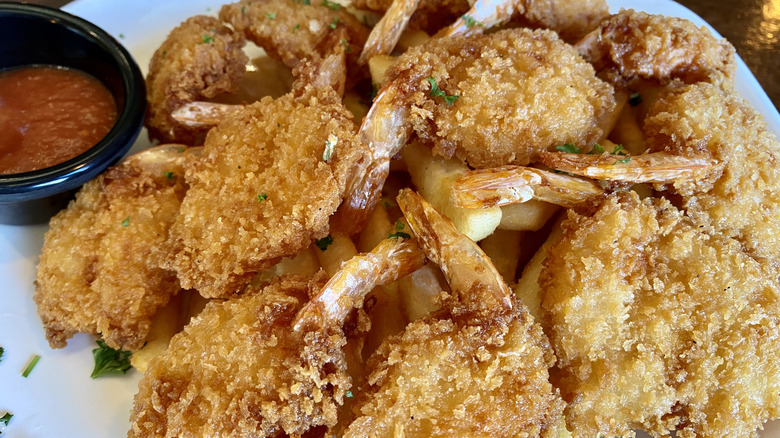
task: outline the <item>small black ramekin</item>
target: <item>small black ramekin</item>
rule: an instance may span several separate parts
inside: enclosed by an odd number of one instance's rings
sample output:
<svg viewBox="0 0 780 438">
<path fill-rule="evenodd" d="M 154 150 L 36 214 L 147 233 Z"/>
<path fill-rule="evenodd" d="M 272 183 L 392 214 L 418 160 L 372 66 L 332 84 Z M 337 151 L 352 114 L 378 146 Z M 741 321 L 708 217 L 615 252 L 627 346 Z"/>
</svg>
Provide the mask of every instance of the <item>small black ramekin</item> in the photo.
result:
<svg viewBox="0 0 780 438">
<path fill-rule="evenodd" d="M 78 188 L 124 156 L 136 139 L 143 125 L 146 103 L 144 79 L 140 70 L 128 51 L 110 35 L 90 22 L 63 11 L 37 5 L 0 2 L 0 70 L 30 65 L 52 65 L 78 69 L 90 74 L 103 82 L 114 96 L 117 106 L 117 121 L 111 130 L 99 143 L 80 155 L 61 164 L 35 171 L 12 174 L 0 174 L 0 223 L 20 225 L 45 222 L 68 202 Z"/>
</svg>

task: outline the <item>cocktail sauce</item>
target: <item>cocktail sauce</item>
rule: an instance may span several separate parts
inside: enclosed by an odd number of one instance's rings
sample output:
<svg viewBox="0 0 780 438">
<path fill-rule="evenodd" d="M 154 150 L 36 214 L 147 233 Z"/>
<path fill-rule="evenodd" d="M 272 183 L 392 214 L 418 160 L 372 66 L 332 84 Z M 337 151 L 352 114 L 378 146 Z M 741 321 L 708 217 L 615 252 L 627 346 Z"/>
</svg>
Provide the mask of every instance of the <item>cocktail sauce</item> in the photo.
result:
<svg viewBox="0 0 780 438">
<path fill-rule="evenodd" d="M 96 144 L 110 131 L 117 119 L 116 103 L 110 91 L 96 78 L 77 70 L 46 66 L 28 66 L 0 73 L 0 174 L 18 173 L 42 169 L 64 162 L 81 154 Z"/>
</svg>

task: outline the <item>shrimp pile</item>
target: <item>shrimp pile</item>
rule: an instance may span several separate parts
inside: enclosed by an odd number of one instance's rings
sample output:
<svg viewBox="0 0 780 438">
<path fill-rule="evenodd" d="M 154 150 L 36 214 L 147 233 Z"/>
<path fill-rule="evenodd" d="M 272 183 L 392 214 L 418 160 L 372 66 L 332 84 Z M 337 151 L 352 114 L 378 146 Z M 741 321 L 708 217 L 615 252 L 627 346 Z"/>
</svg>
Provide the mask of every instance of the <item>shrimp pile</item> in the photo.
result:
<svg viewBox="0 0 780 438">
<path fill-rule="evenodd" d="M 51 347 L 61 348 L 78 331 L 100 336 L 111 346 L 152 355 L 135 396 L 128 436 L 562 437 L 631 436 L 639 429 L 656 436 L 750 436 L 780 414 L 780 144 L 762 119 L 733 90 L 736 62 L 733 46 L 685 20 L 626 10 L 610 15 L 604 0 L 447 0 L 359 0 L 348 6 L 329 1 L 245 0 L 223 6 L 216 17 L 196 15 L 175 28 L 154 54 L 147 79 L 149 136 L 189 146 L 167 145 L 134 155 L 83 187 L 74 202 L 52 220 L 38 272 L 35 296 Z M 231 98 L 245 85 L 246 43 L 262 47 L 292 79 L 292 86 L 273 96 Z M 184 328 L 167 331 L 168 348 L 151 352 L 143 347 L 168 301 L 182 290 Z"/>
</svg>

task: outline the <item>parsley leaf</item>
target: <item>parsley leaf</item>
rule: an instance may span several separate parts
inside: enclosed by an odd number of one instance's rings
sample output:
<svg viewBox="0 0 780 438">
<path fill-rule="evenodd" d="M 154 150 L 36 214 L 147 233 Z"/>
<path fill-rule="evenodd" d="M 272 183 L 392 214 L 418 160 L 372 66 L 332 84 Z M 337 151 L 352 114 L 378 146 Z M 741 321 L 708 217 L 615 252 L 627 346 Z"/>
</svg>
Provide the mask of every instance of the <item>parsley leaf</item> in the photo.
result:
<svg viewBox="0 0 780 438">
<path fill-rule="evenodd" d="M 322 3 L 323 6 L 326 6 L 333 10 L 339 10 L 341 6 L 340 4 L 327 0 L 323 0 Z"/>
<path fill-rule="evenodd" d="M 563 152 L 570 153 L 574 153 L 578 154 L 582 153 L 581 149 L 572 144 L 566 144 L 562 145 L 556 146 L 556 150 Z"/>
<path fill-rule="evenodd" d="M 257 196 L 257 201 L 258 203 L 263 201 L 267 199 L 267 195 L 266 193 L 262 193 L 258 195 Z"/>
<path fill-rule="evenodd" d="M 353 391 L 348 390 L 345 392 L 345 396 L 348 398 L 353 398 L 354 396 L 355 395 L 351 392 Z"/>
<path fill-rule="evenodd" d="M 130 219 L 128 215 L 121 223 L 122 227 L 128 227 L 130 222 Z"/>
<path fill-rule="evenodd" d="M 242 6 L 241 11 L 242 16 L 246 16 L 246 7 L 244 6 Z"/>
<path fill-rule="evenodd" d="M 98 348 L 92 349 L 95 365 L 90 378 L 96 378 L 110 375 L 125 374 L 131 368 L 130 359 L 132 352 L 120 349 L 116 350 L 106 345 L 105 341 L 97 340 Z"/>
<path fill-rule="evenodd" d="M 468 15 L 464 15 L 460 17 L 462 18 L 465 23 L 467 28 L 471 28 L 476 25 L 479 26 L 483 26 L 483 24 L 472 17 Z"/>
<path fill-rule="evenodd" d="M 206 34 L 203 34 L 202 37 L 202 43 L 206 43 L 205 44 L 214 42 L 214 37 L 210 35 Z"/>
<path fill-rule="evenodd" d="M 41 358 L 41 356 L 39 355 L 33 355 L 28 364 L 22 373 L 22 377 L 23 377 L 27 378 L 32 371 L 35 367 Z"/>
<path fill-rule="evenodd" d="M 350 47 L 348 42 L 345 38 L 341 38 L 340 42 L 345 48 L 345 53 L 350 53 L 351 51 L 351 47 Z"/>
<path fill-rule="evenodd" d="M 613 151 L 612 152 L 613 155 L 627 155 L 626 152 L 623 151 L 623 149 L 626 149 L 621 145 L 617 145 Z"/>
<path fill-rule="evenodd" d="M 4 348 L 2 347 L 0 347 L 0 362 L 2 362 L 2 358 L 4 353 Z"/>
<path fill-rule="evenodd" d="M 174 174 L 174 173 L 170 171 L 167 171 L 163 174 L 165 178 L 169 179 L 173 179 L 175 175 Z"/>
<path fill-rule="evenodd" d="M 632 157 L 630 156 L 626 156 L 626 157 L 620 160 L 618 160 L 614 163 L 612 164 L 614 165 L 618 163 L 621 163 L 625 164 L 631 161 Z"/>
<path fill-rule="evenodd" d="M 407 233 L 400 231 L 406 228 L 405 227 L 404 223 L 399 220 L 397 220 L 395 224 L 395 230 L 396 232 L 388 235 L 388 239 L 395 238 L 400 238 L 409 239 L 412 237 Z"/>
<path fill-rule="evenodd" d="M 642 97 L 640 93 L 636 92 L 631 94 L 628 101 L 631 106 L 637 106 L 642 103 Z"/>
<path fill-rule="evenodd" d="M 13 416 L 14 415 L 9 412 L 7 412 L 1 417 L 0 418 L 0 422 L 4 423 L 5 426 L 7 426 Z"/>
<path fill-rule="evenodd" d="M 332 235 L 329 235 L 321 239 L 315 240 L 315 244 L 321 251 L 325 251 L 334 241 Z"/>
<path fill-rule="evenodd" d="M 431 85 L 430 96 L 433 97 L 444 97 L 447 104 L 451 105 L 460 97 L 456 95 L 447 96 L 445 92 L 438 87 L 436 80 L 432 77 L 428 77 L 427 80 Z"/>
<path fill-rule="evenodd" d="M 277 13 L 275 12 L 270 12 L 264 15 L 268 19 L 272 20 L 276 18 Z"/>
<path fill-rule="evenodd" d="M 377 96 L 378 90 L 377 84 L 373 83 L 372 85 L 372 89 L 370 97 L 370 100 L 373 102 L 376 96 Z"/>
<path fill-rule="evenodd" d="M 604 149 L 600 144 L 597 143 L 596 142 L 590 152 L 588 152 L 589 155 L 593 155 L 598 154 L 598 155 L 603 154 L 605 150 Z"/>
<path fill-rule="evenodd" d="M 338 142 L 338 138 L 331 134 L 330 134 L 325 142 L 325 149 L 322 156 L 322 160 L 326 162 L 330 160 L 334 152 Z"/>
<path fill-rule="evenodd" d="M 331 29 L 336 29 L 337 26 L 340 20 L 339 21 L 339 17 L 337 17 L 327 26 Z"/>
<path fill-rule="evenodd" d="M 300 24 L 296 24 L 293 28 L 292 30 L 295 31 L 299 29 L 300 28 Z"/>
</svg>

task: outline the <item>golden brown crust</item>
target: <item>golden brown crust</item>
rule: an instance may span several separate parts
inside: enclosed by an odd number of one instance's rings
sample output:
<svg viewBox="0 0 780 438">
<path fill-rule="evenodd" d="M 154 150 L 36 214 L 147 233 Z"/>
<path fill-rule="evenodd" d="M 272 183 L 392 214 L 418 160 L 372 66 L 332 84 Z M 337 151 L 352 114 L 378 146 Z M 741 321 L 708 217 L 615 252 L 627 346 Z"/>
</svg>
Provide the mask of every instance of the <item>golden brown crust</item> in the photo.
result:
<svg viewBox="0 0 780 438">
<path fill-rule="evenodd" d="M 558 33 L 561 39 L 570 43 L 574 43 L 598 26 L 601 21 L 609 15 L 609 9 L 605 0 L 517 0 L 513 20 L 518 24 L 536 28 L 543 28 L 552 30 Z"/>
<path fill-rule="evenodd" d="M 192 145 L 200 144 L 208 128 L 197 128 L 185 126 L 171 117 L 171 113 L 185 103 L 213 98 L 221 94 L 236 91 L 248 59 L 242 50 L 245 41 L 243 37 L 228 28 L 215 18 L 201 15 L 189 18 L 173 30 L 153 55 L 146 80 L 148 107 L 148 113 L 146 123 L 151 138 L 167 142 L 176 142 Z"/>
<path fill-rule="evenodd" d="M 612 87 L 596 78 L 593 69 L 552 32 L 514 29 L 487 35 L 436 40 L 410 50 L 400 57 L 388 74 L 389 82 L 400 88 L 405 104 L 411 105 L 412 123 L 416 134 L 437 153 L 446 157 L 457 156 L 478 169 L 508 164 L 525 165 L 532 161 L 537 153 L 565 143 L 589 145 L 606 135 L 599 125 L 615 105 Z M 431 97 L 429 77 L 434 78 L 438 87 L 448 96 L 459 96 L 450 106 L 443 97 Z"/>
<path fill-rule="evenodd" d="M 610 196 L 592 215 L 569 214 L 561 241 L 550 251 L 540 278 L 551 340 L 558 358 L 553 380 L 567 402 L 567 424 L 575 436 L 629 436 L 633 427 L 663 436 L 677 427 L 679 437 L 751 436 L 762 423 L 780 416 L 780 389 L 778 353 L 780 346 L 780 291 L 772 275 L 742 251 L 741 244 L 716 233 L 709 225 L 694 222 L 664 199 L 649 198 L 640 201 L 634 193 Z"/>
<path fill-rule="evenodd" d="M 545 336 L 520 303 L 515 303 L 514 310 L 498 314 L 482 324 L 469 324 L 466 318 L 452 317 L 442 313 L 411 323 L 402 334 L 387 339 L 371 357 L 366 366 L 367 386 L 359 389 L 354 411 L 358 418 L 349 426 L 345 436 L 392 436 L 423 437 L 479 436 L 512 437 L 521 432 L 527 436 L 557 436 L 564 404 L 549 381 L 547 369 L 555 360 Z"/>
<path fill-rule="evenodd" d="M 140 383 L 131 418 L 132 426 L 128 437 L 208 436 L 298 436 L 317 426 L 335 426 L 338 409 L 350 384 L 343 352 L 345 341 L 340 328 L 327 328 L 321 332 L 302 333 L 291 330 L 291 323 L 307 297 L 309 289 L 319 289 L 324 283 L 324 275 L 318 275 L 312 281 L 293 276 L 277 278 L 262 290 L 249 289 L 241 298 L 211 302 L 184 330 L 173 338 L 167 351 L 152 362 Z"/>
<path fill-rule="evenodd" d="M 679 184 L 672 188 L 682 197 L 682 207 L 697 221 L 710 221 L 719 232 L 736 239 L 746 248 L 749 254 L 763 263 L 769 263 L 776 268 L 780 267 L 780 144 L 774 135 L 768 131 L 764 119 L 735 94 L 708 83 L 689 85 L 676 84 L 668 88 L 651 108 L 643 126 L 643 130 L 653 150 L 664 150 L 687 156 L 703 155 L 712 157 L 719 163 L 718 172 L 705 182 L 697 184 Z"/>
<path fill-rule="evenodd" d="M 86 184 L 67 208 L 53 218 L 46 236 L 36 279 L 35 299 L 50 345 L 55 348 L 63 348 L 68 338 L 79 332 L 101 335 L 110 347 L 136 350 L 142 346 L 150 327 L 152 317 L 157 309 L 165 304 L 180 289 L 174 273 L 157 268 L 158 251 L 175 217 L 186 189 L 181 165 L 170 164 L 167 175 L 157 167 L 145 168 L 129 159 Z"/>
<path fill-rule="evenodd" d="M 206 297 L 225 297 L 238 292 L 257 273 L 271 266 L 281 257 L 293 255 L 328 234 L 329 218 L 336 210 L 343 197 L 346 185 L 358 161 L 365 159 L 364 148 L 356 138 L 356 129 L 351 115 L 343 106 L 338 95 L 330 88 L 315 89 L 310 86 L 298 86 L 294 92 L 275 100 L 264 98 L 229 117 L 207 135 L 203 157 L 187 169 L 186 179 L 190 187 L 168 242 L 169 259 L 167 265 L 176 270 L 183 286 L 196 289 Z M 334 138 L 337 143 L 330 161 L 322 160 L 327 143 Z"/>
</svg>

